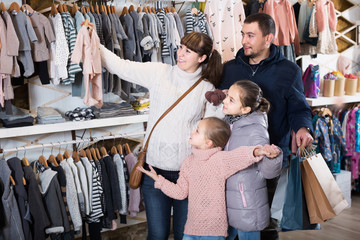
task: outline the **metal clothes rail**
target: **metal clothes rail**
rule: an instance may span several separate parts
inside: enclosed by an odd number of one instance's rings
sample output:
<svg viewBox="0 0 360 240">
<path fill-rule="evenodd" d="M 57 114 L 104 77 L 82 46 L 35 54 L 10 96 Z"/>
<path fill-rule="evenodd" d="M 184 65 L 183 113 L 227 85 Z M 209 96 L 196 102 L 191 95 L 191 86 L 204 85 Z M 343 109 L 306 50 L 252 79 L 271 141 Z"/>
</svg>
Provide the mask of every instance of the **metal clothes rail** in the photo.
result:
<svg viewBox="0 0 360 240">
<path fill-rule="evenodd" d="M 47 147 L 52 147 L 62 145 L 74 144 L 79 143 L 90 142 L 94 142 L 112 139 L 120 138 L 124 138 L 136 136 L 145 135 L 145 131 L 141 131 L 143 132 L 126 133 L 122 134 L 105 136 L 99 137 L 92 137 L 83 139 L 67 141 L 52 142 L 50 143 L 32 145 L 28 146 L 24 146 L 6 149 L 1 149 L 0 147 L 0 153 L 3 153 L 23 151 L 35 149 L 39 149 Z"/>
</svg>

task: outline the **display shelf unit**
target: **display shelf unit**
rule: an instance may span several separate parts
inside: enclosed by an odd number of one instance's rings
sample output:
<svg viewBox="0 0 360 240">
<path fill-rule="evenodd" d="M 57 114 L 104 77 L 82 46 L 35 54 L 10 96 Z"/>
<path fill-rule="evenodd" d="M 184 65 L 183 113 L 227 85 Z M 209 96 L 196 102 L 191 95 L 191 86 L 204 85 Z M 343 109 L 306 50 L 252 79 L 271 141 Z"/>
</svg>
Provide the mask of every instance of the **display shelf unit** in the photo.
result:
<svg viewBox="0 0 360 240">
<path fill-rule="evenodd" d="M 331 105 L 335 105 L 339 104 L 339 105 L 343 104 L 350 103 L 360 102 L 360 93 L 357 93 L 357 94 L 353 96 L 347 95 L 342 96 L 326 97 L 310 98 L 306 98 L 306 100 L 308 103 L 310 107 L 324 106 Z"/>
<path fill-rule="evenodd" d="M 17 137 L 42 134 L 63 132 L 86 129 L 99 128 L 131 124 L 135 123 L 148 122 L 148 113 L 143 115 L 139 115 L 120 117 L 96 119 L 85 121 L 78 121 L 80 122 L 72 121 L 68 121 L 63 123 L 47 124 L 39 124 L 31 126 L 24 127 L 8 128 L 0 128 L 0 139 L 3 139 Z"/>
</svg>

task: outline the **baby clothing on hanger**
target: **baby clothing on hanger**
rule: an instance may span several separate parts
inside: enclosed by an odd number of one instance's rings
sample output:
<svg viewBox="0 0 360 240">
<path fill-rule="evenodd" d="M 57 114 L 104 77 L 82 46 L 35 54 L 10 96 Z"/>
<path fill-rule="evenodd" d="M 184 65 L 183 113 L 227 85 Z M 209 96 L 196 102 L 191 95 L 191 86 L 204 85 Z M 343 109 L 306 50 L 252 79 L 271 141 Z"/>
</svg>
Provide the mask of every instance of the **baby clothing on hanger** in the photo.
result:
<svg viewBox="0 0 360 240">
<path fill-rule="evenodd" d="M 71 61 L 79 65 L 81 58 L 83 61 L 83 73 L 84 75 L 83 82 L 85 89 L 85 95 L 83 100 L 86 105 L 90 106 L 94 106 L 98 108 L 102 107 L 103 101 L 103 91 L 101 73 L 101 61 L 99 49 L 100 47 L 100 40 L 96 33 L 96 31 L 92 30 L 88 30 L 86 26 L 82 26 L 79 31 L 72 56 Z M 92 85 L 92 96 L 90 93 L 90 82 Z"/>
</svg>

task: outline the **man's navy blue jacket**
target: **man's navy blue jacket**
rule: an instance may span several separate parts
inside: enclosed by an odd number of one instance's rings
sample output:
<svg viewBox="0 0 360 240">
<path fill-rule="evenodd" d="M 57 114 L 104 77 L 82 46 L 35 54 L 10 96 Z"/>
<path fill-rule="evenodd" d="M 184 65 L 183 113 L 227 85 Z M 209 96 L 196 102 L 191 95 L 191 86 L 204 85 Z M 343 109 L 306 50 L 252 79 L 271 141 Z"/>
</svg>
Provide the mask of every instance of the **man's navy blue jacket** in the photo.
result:
<svg viewBox="0 0 360 240">
<path fill-rule="evenodd" d="M 250 80 L 256 83 L 261 87 L 264 96 L 270 103 L 270 110 L 268 115 L 269 121 L 269 127 L 270 143 L 279 146 L 283 151 L 285 159 L 289 153 L 290 133 L 292 128 L 296 133 L 301 127 L 308 127 L 313 133 L 311 109 L 305 99 L 302 78 L 302 73 L 300 68 L 295 64 L 286 59 L 280 51 L 279 47 L 271 44 L 269 57 L 261 61 L 257 68 L 254 71 L 249 64 L 248 58 L 244 54 L 243 48 L 239 50 L 234 60 L 225 63 L 224 67 L 223 80 L 219 89 L 228 89 L 235 82 L 239 80 Z"/>
</svg>

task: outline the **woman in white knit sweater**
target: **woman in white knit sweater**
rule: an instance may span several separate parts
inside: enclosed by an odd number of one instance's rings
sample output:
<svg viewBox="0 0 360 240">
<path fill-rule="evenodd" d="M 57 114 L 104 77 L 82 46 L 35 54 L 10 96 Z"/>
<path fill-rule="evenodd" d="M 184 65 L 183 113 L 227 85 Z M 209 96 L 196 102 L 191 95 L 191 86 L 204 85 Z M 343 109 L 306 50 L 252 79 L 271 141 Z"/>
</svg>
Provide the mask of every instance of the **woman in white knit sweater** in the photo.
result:
<svg viewBox="0 0 360 240">
<path fill-rule="evenodd" d="M 176 182 L 180 168 L 184 160 L 191 152 L 191 147 L 187 141 L 191 131 L 203 117 L 215 115 L 216 108 L 205 100 L 205 93 L 215 89 L 220 83 L 222 70 L 221 57 L 219 53 L 213 49 L 213 44 L 211 38 L 205 34 L 193 32 L 182 38 L 180 47 L 177 52 L 177 65 L 173 66 L 161 63 L 150 62 L 140 63 L 121 59 L 103 46 L 100 47 L 102 65 L 111 73 L 118 75 L 121 79 L 144 86 L 149 90 L 151 107 L 148 122 L 147 132 L 144 141 L 145 142 L 150 131 L 157 120 L 175 101 L 199 79 L 203 78 L 202 82 L 194 89 L 156 126 L 149 142 L 146 158 L 146 170 L 148 164 L 152 165 L 158 173 L 171 181 Z M 171 207 L 173 207 L 173 228 L 175 240 L 182 239 L 187 213 L 187 199 L 180 201 L 169 198 L 158 189 L 154 189 L 154 182 L 149 176 L 144 176 L 141 188 L 145 203 L 148 228 L 148 240 L 157 240 L 168 239 L 170 228 Z"/>
</svg>

